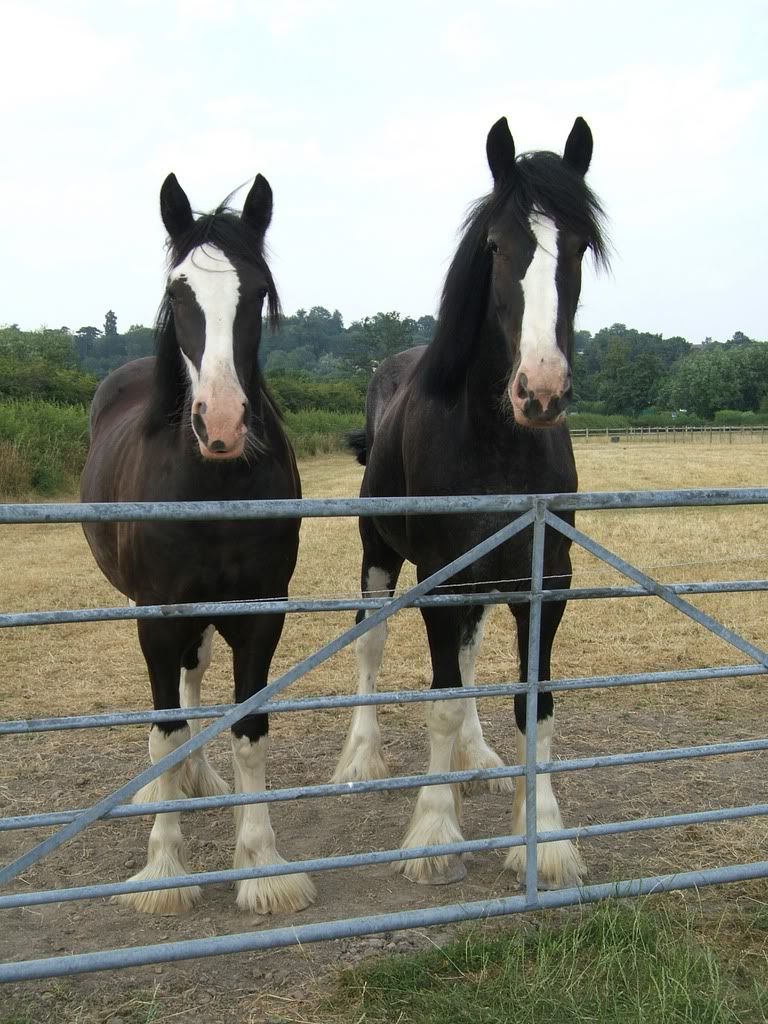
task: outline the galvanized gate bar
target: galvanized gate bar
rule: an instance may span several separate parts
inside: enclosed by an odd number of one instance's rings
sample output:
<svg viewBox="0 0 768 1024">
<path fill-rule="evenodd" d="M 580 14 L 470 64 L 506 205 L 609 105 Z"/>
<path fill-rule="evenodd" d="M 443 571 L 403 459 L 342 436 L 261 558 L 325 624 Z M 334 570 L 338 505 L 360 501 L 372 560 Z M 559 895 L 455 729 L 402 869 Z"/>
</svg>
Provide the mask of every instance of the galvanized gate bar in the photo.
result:
<svg viewBox="0 0 768 1024">
<path fill-rule="evenodd" d="M 768 488 L 703 488 L 666 491 L 584 492 L 580 493 L 529 495 L 477 495 L 373 498 L 301 499 L 282 500 L 161 502 L 0 504 L 0 524 L 43 523 L 77 523 L 99 521 L 219 521 L 241 519 L 314 518 L 377 515 L 423 515 L 482 512 L 514 513 L 531 511 L 536 500 L 543 500 L 553 511 L 608 510 L 758 504 L 768 504 Z"/>
<path fill-rule="evenodd" d="M 403 703 L 415 703 L 457 699 L 507 697 L 526 693 L 526 683 L 484 684 L 478 687 L 448 688 L 441 690 L 380 691 L 372 694 L 337 695 L 268 702 L 260 709 L 268 714 Z M 221 704 L 155 711 L 132 711 L 83 716 L 65 716 L 41 719 L 19 719 L 0 722 L 0 735 L 23 735 L 52 731 L 60 731 L 146 724 L 159 721 L 178 720 L 196 720 L 221 717 L 233 708 L 236 704 Z M 684 669 L 623 675 L 567 678 L 540 682 L 539 692 L 555 692 L 677 682 L 707 681 L 713 679 L 750 677 L 768 674 L 768 668 L 756 663 L 695 669 Z"/>
<path fill-rule="evenodd" d="M 344 783 L 330 783 L 274 789 L 259 792 L 226 794 L 208 797 L 186 797 L 168 801 L 122 804 L 103 815 L 102 820 L 120 819 L 169 812 L 190 812 L 263 803 L 276 803 L 296 800 L 358 795 L 376 792 L 389 792 L 449 783 L 453 785 L 504 778 L 516 778 L 526 775 L 525 765 L 511 765 L 497 768 L 465 770 Z M 607 755 L 598 755 L 536 763 L 536 772 L 540 774 L 555 774 L 580 770 L 622 767 L 639 764 L 658 764 L 678 760 L 768 751 L 768 738 L 757 739 Z M 69 823 L 83 813 L 82 809 L 0 818 L 0 832 L 57 826 Z"/>
<path fill-rule="evenodd" d="M 282 614 L 376 610 L 385 606 L 390 597 L 372 598 L 288 599 L 108 607 L 10 613 L 0 613 L 0 628 L 55 625 L 85 622 L 177 618 L 222 615 Z M 415 608 L 477 605 L 482 606 L 521 604 L 529 600 L 529 591 L 499 591 L 491 593 L 455 593 L 425 596 L 414 600 L 409 607 Z M 541 593 L 544 602 L 580 600 L 649 597 L 657 596 L 641 586 L 605 587 L 590 588 L 548 589 Z M 760 592 L 768 589 L 768 580 L 737 580 L 729 581 L 664 584 L 675 594 L 706 594 Z"/>
<path fill-rule="evenodd" d="M 278 679 L 236 706 L 219 720 L 211 723 L 167 755 L 82 813 L 78 818 L 0 870 L 0 885 L 7 883 L 21 872 L 60 846 L 171 767 L 183 761 L 186 757 L 245 716 L 258 710 L 273 696 L 299 678 L 312 670 L 353 641 L 406 606 L 413 596 L 420 596 L 460 572 L 475 561 L 524 530 L 531 524 L 533 513 L 529 512 L 509 524 L 377 611 L 368 616 L 295 666 Z"/>
<path fill-rule="evenodd" d="M 714 618 L 673 593 L 667 586 L 653 579 L 581 532 L 548 512 L 546 518 L 547 524 L 623 574 L 641 585 L 687 616 L 762 665 L 768 668 L 768 652 L 754 645 L 720 623 Z"/>
<path fill-rule="evenodd" d="M 417 927 L 458 923 L 525 912 L 531 909 L 526 895 L 347 919 L 199 939 L 36 960 L 21 961 L 0 966 L 0 981 L 21 981 L 192 959 L 200 957 L 284 947 L 334 939 L 347 938 Z M 551 909 L 615 898 L 623 898 L 702 887 L 709 884 L 745 881 L 768 876 L 768 860 L 751 864 L 664 875 L 646 879 L 630 880 L 538 893 L 535 909 Z"/>
<path fill-rule="evenodd" d="M 202 872 L 151 880 L 131 880 L 115 883 L 99 883 L 81 887 L 38 891 L 24 891 L 0 897 L 0 910 L 109 897 L 123 894 L 220 883 L 228 884 L 251 878 L 293 874 L 297 872 L 318 872 L 389 864 L 422 857 L 490 852 L 524 845 L 527 837 L 521 833 L 424 847 L 402 848 L 287 862 L 259 867 Z M 689 812 L 656 817 L 565 828 L 537 833 L 537 842 L 571 841 L 700 824 L 713 824 L 753 817 L 768 816 L 768 803 L 700 812 Z"/>
<path fill-rule="evenodd" d="M 533 497 L 524 495 L 469 495 L 453 496 L 311 499 L 202 501 L 172 502 L 141 502 L 33 504 L 0 504 L 0 524 L 65 523 L 143 521 L 215 521 L 299 518 L 355 517 L 369 515 L 430 515 L 452 513 L 493 512 L 510 514 L 530 512 L 533 505 Z"/>
</svg>

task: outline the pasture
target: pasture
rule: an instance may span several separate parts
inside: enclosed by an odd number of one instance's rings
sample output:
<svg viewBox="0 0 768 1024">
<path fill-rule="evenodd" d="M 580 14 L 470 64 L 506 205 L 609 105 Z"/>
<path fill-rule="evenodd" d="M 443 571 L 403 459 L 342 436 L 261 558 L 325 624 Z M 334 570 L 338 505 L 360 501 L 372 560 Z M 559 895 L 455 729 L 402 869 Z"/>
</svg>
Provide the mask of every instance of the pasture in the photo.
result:
<svg viewBox="0 0 768 1024">
<path fill-rule="evenodd" d="M 137 1020 L 263 1020 L 324 1020 L 314 996 L 326 986 L 329 969 L 382 950 L 382 939 L 159 967 L 15 988 L 12 997 L 21 1014 L 32 1002 L 42 1009 L 31 1020 Z M 765 733 L 765 680 L 747 678 L 573 693 L 556 697 L 555 756 L 577 756 L 754 737 Z M 5 631 L 0 706 L 4 718 L 146 708 L 151 700 L 133 624 L 123 622 Z M 583 513 L 576 525 L 661 581 L 765 578 L 768 555 L 764 513 L 759 508 Z M 732 663 L 734 655 L 723 643 L 658 601 L 572 602 L 568 608 L 554 649 L 553 678 Z M 555 783 L 566 825 L 747 803 L 764 799 L 768 756 L 754 755 L 559 775 Z M 0 777 L 3 811 L 14 814 L 84 806 L 146 765 L 146 727 L 5 738 Z M 0 943 L 5 960 L 290 924 L 291 918 L 246 920 L 236 913 L 232 891 L 210 886 L 199 909 L 182 918 L 149 918 L 107 903 L 75 903 L 4 914 Z M 612 444 L 593 440 L 575 445 L 582 491 L 764 484 L 764 448 L 757 444 Z M 2 526 L 0 565 L 2 611 L 123 603 L 97 570 L 78 526 Z M 705 867 L 762 856 L 768 844 L 768 823 L 757 819 L 597 840 L 582 844 L 591 882 Z M 282 854 L 289 860 L 400 844 L 409 816 L 413 793 L 272 805 Z M 295 920 L 310 921 L 505 894 L 511 885 L 495 853 L 472 859 L 464 883 L 438 889 L 415 887 L 385 868 L 317 875 L 318 902 Z M 149 825 L 147 819 L 97 825 L 23 877 L 23 885 L 38 888 L 125 878 L 142 862 Z M 273 786 L 329 780 L 348 725 L 347 714 L 273 715 L 269 777 Z M 360 544 L 354 520 L 305 520 L 292 596 L 357 595 Z M 421 616 L 409 610 L 392 623 L 380 684 L 388 689 L 425 687 L 429 681 L 429 664 Z M 423 707 L 386 707 L 379 713 L 386 757 L 393 775 L 424 771 L 428 751 Z M 273 677 L 343 630 L 352 615 L 289 616 L 272 670 Z M 231 818 L 222 812 L 206 812 L 186 824 L 192 868 L 229 867 L 234 837 Z M 700 596 L 693 601 L 754 642 L 765 643 L 768 594 Z M 349 496 L 357 493 L 362 470 L 348 455 L 329 455 L 301 462 L 304 496 Z M 516 655 L 510 616 L 504 608 L 493 611 L 478 663 L 478 683 L 516 679 Z M 476 838 L 509 829 L 510 801 L 483 793 L 464 800 L 464 836 Z M 346 650 L 293 688 L 291 695 L 352 692 L 355 680 L 354 653 Z M 709 913 L 767 906 L 768 889 L 763 882 L 703 891 L 698 898 Z M 496 699 L 479 705 L 486 738 L 506 760 L 514 757 L 512 711 Z M 206 704 L 231 700 L 231 668 L 219 642 L 202 693 Z M 613 572 L 576 548 L 574 586 L 616 583 Z M 0 834 L 0 856 L 4 861 L 43 836 L 17 832 Z M 391 939 L 391 949 L 410 949 L 447 938 L 432 932 Z M 209 754 L 217 770 L 231 781 L 230 743 L 221 741 Z M 136 1017 L 156 987 L 157 1015 Z M 766 956 L 757 942 L 744 955 Z M 401 586 L 414 578 L 405 570 Z"/>
</svg>

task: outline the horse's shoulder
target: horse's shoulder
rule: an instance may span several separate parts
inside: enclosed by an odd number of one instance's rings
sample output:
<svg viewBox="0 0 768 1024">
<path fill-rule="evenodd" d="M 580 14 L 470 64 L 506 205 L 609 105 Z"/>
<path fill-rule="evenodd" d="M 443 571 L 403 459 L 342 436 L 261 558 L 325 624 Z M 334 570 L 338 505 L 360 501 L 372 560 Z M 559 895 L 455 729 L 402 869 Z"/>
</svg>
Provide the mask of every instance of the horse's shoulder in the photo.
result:
<svg viewBox="0 0 768 1024">
<path fill-rule="evenodd" d="M 147 398 L 151 384 L 155 361 L 154 357 L 146 357 L 127 363 L 110 373 L 98 386 L 91 405 L 90 416 L 90 429 L 92 437 L 104 422 L 116 415 L 123 417 L 130 409 L 140 407 Z"/>
</svg>

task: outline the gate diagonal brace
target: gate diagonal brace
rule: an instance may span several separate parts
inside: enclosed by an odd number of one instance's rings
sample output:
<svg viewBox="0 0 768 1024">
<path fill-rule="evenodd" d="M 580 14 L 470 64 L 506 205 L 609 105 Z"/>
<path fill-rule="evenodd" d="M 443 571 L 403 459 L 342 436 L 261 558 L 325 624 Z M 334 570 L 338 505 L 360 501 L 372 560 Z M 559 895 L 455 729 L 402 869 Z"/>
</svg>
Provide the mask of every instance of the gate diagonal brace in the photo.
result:
<svg viewBox="0 0 768 1024">
<path fill-rule="evenodd" d="M 4 885 L 81 832 L 88 826 L 131 797 L 142 787 L 185 759 L 242 718 L 257 711 L 269 700 L 299 678 L 305 675 L 358 638 L 403 608 L 408 607 L 412 600 L 429 592 L 530 526 L 534 520 L 534 513 L 531 509 L 453 561 L 341 634 L 332 641 L 296 665 L 282 676 L 237 706 L 128 782 L 90 807 L 69 824 L 0 870 L 0 885 Z"/>
<path fill-rule="evenodd" d="M 768 651 L 754 645 L 744 638 L 692 604 L 678 596 L 672 589 L 657 581 L 547 510 L 545 516 L 547 525 L 565 536 L 650 592 L 654 594 L 708 630 L 719 638 L 735 647 L 762 666 L 768 668 Z"/>
</svg>

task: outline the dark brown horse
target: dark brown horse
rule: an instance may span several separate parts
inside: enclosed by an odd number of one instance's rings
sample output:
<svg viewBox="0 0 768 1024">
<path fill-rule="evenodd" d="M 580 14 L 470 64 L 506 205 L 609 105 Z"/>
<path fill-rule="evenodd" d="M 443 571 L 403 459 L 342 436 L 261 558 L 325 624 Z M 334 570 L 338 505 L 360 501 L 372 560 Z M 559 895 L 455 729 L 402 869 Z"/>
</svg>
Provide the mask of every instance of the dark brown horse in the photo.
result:
<svg viewBox="0 0 768 1024">
<path fill-rule="evenodd" d="M 263 252 L 264 236 L 272 216 L 272 192 L 265 178 L 257 176 L 239 217 L 224 207 L 195 220 L 188 200 L 173 174 L 161 186 L 161 215 L 169 235 L 170 269 L 157 329 L 157 356 L 121 366 L 101 384 L 91 405 L 90 449 L 81 484 L 82 501 L 165 501 L 296 498 L 301 494 L 295 458 L 260 373 L 258 357 L 264 303 L 270 320 L 279 315 L 278 295 Z M 83 527 L 96 561 L 110 582 L 137 605 L 284 597 L 296 563 L 300 522 L 295 519 L 268 521 L 89 523 Z M 212 634 L 217 630 L 232 649 L 236 701 L 241 702 L 266 685 L 269 667 L 283 627 L 284 615 L 139 620 L 138 632 L 149 675 L 156 710 L 198 705 L 201 679 L 210 662 Z M 260 913 L 301 909 L 315 898 L 306 874 L 240 881 L 236 900 L 243 910 Z M 268 716 L 257 714 L 244 718 L 232 729 L 235 781 L 240 792 L 265 790 Z M 137 801 L 223 793 L 227 788 L 200 751 L 137 794 Z M 266 804 L 239 808 L 234 866 L 238 868 L 280 862 Z M 186 871 L 178 813 L 157 815 L 149 842 L 148 864 L 136 877 L 160 880 Z M 189 909 L 202 895 L 198 886 L 121 896 L 122 900 L 146 912 L 167 913 Z M 152 726 L 148 746 L 153 763 L 191 737 L 186 721 L 170 720 Z"/>
<path fill-rule="evenodd" d="M 572 392 L 573 325 L 580 292 L 582 256 L 589 248 L 600 263 L 605 257 L 600 205 L 583 180 L 592 155 L 592 135 L 584 120 L 578 118 L 567 140 L 562 157 L 544 151 L 518 157 L 505 118 L 494 124 L 487 138 L 487 154 L 495 188 L 474 208 L 446 278 L 435 336 L 430 346 L 412 349 L 386 360 L 375 373 L 368 392 L 366 430 L 350 440 L 365 468 L 362 496 L 569 492 L 577 489 L 577 474 L 564 414 Z M 363 552 L 362 591 L 392 594 L 404 560 L 413 562 L 422 580 L 506 524 L 502 515 L 360 518 Z M 472 685 L 485 615 L 485 608 L 423 608 L 431 656 L 434 688 Z M 474 700 L 429 702 L 427 716 L 431 748 L 429 772 L 500 766 L 500 759 L 484 740 Z M 527 590 L 530 586 L 532 532 L 528 529 L 455 578 L 462 592 Z M 461 829 L 451 786 L 423 787 L 403 846 L 420 847 L 461 841 Z M 334 782 L 386 775 L 375 706 L 357 708 Z M 539 878 L 545 887 L 576 884 L 584 869 L 571 842 L 539 844 Z M 374 691 L 384 650 L 385 623 L 361 636 L 357 646 L 360 694 Z M 459 857 L 437 856 L 403 862 L 405 876 L 422 883 L 450 882 L 464 875 Z M 571 580 L 570 541 L 548 530 L 545 549 L 545 586 L 567 588 Z M 542 613 L 539 679 L 550 680 L 550 653 L 566 604 L 545 602 Z M 537 776 L 538 828 L 545 831 L 562 825 L 549 774 Z M 553 730 L 553 697 L 543 692 L 538 702 L 537 761 L 550 761 Z M 521 680 L 527 677 L 529 606 L 510 604 L 516 622 Z M 514 698 L 518 757 L 525 758 L 526 701 L 524 696 Z M 513 830 L 525 831 L 525 786 L 517 780 Z M 526 848 L 516 847 L 507 856 L 507 866 L 522 874 Z M 495 784 L 497 791 L 512 790 L 507 780 Z"/>
</svg>

